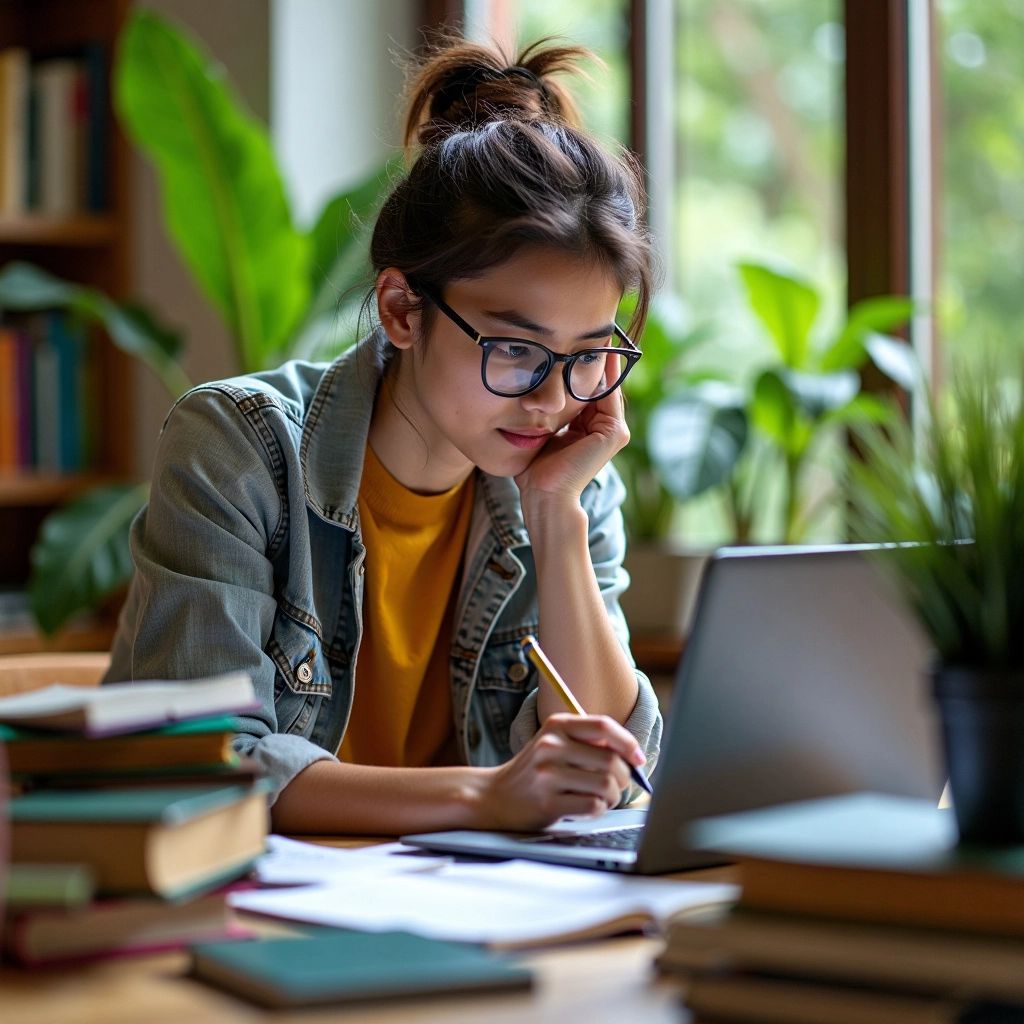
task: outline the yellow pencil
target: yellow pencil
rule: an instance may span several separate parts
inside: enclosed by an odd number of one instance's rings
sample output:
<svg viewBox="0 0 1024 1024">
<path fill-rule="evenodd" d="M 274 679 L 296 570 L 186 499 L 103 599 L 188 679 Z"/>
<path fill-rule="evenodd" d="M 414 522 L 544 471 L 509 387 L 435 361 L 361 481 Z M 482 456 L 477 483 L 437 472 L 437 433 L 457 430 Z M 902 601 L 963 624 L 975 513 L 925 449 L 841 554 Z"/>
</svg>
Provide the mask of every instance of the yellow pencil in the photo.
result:
<svg viewBox="0 0 1024 1024">
<path fill-rule="evenodd" d="M 559 696 L 568 710 L 578 715 L 586 715 L 585 711 L 545 654 L 536 639 L 530 634 L 521 639 L 521 646 L 544 680 L 548 682 Z M 653 794 L 653 788 L 642 769 L 630 763 L 630 775 L 649 794 Z"/>
</svg>

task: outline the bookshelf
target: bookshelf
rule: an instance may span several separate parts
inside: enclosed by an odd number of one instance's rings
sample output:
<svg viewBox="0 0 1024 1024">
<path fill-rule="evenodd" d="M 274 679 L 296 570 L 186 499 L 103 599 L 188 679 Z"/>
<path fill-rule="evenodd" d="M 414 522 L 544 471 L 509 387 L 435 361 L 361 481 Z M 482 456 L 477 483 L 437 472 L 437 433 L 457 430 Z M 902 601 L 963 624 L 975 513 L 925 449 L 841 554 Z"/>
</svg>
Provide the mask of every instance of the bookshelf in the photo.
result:
<svg viewBox="0 0 1024 1024">
<path fill-rule="evenodd" d="M 133 0 L 0 0 L 0 51 L 14 47 L 24 48 L 32 61 L 60 60 L 98 42 L 103 49 L 107 75 L 106 130 L 93 158 L 100 171 L 106 196 L 105 208 L 79 212 L 81 204 L 64 215 L 40 214 L 31 209 L 0 213 L 0 268 L 15 260 L 27 260 L 52 273 L 101 290 L 117 299 L 130 294 L 130 150 L 114 119 L 108 88 L 116 42 Z M 71 473 L 6 468 L 0 475 L 0 588 L 13 589 L 24 586 L 29 574 L 29 552 L 41 522 L 53 507 L 96 483 L 130 477 L 135 473 L 133 435 L 134 412 L 132 362 L 104 338 L 96 338 L 92 346 L 93 371 L 86 377 L 94 429 L 93 452 L 89 464 Z M 110 626 L 89 627 L 48 643 L 24 628 L 0 628 L 0 653 L 73 646 L 104 647 L 109 640 Z"/>
</svg>

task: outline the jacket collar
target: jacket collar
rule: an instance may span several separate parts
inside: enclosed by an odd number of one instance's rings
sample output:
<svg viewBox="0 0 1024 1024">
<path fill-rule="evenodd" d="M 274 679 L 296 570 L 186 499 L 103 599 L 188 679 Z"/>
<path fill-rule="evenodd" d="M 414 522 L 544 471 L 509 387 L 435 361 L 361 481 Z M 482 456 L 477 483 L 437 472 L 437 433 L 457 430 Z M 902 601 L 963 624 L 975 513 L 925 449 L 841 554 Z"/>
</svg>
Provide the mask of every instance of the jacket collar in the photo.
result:
<svg viewBox="0 0 1024 1024">
<path fill-rule="evenodd" d="M 325 371 L 308 406 L 301 438 L 300 459 L 302 465 L 306 500 L 310 508 L 323 519 L 352 530 L 356 528 L 356 510 L 365 449 L 375 400 L 390 352 L 383 330 L 379 326 L 374 332 L 337 358 Z M 477 511 L 482 504 L 502 547 L 515 547 L 529 543 L 517 486 L 512 478 L 492 476 L 477 470 Z"/>
</svg>

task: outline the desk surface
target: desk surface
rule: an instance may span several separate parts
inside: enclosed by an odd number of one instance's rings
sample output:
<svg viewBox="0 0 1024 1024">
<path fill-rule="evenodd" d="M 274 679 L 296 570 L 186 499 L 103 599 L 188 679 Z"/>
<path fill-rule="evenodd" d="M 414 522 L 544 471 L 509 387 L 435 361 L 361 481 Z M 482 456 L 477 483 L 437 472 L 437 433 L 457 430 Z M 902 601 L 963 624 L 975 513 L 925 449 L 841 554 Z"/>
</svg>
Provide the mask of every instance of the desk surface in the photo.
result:
<svg viewBox="0 0 1024 1024">
<path fill-rule="evenodd" d="M 270 1012 L 187 977 L 188 954 L 184 952 L 123 958 L 51 970 L 21 971 L 8 966 L 0 969 L 0 1017 L 4 1024 L 247 1024 L 267 1020 L 313 1024 L 329 1021 L 358 1021 L 362 1024 L 414 1024 L 431 1021 L 459 1024 L 526 1022 L 533 1024 L 605 1024 L 627 1024 L 641 1019 L 646 1024 L 680 1024 L 688 1018 L 679 1001 L 681 986 L 677 980 L 657 977 L 651 964 L 661 941 L 643 936 L 628 936 L 522 953 L 521 961 L 535 971 L 533 991 L 485 996 L 436 997 L 288 1012 Z M 712 881 L 734 880 L 729 869 L 718 868 L 675 876 Z M 362 845 L 364 841 L 326 840 L 332 845 Z"/>
</svg>

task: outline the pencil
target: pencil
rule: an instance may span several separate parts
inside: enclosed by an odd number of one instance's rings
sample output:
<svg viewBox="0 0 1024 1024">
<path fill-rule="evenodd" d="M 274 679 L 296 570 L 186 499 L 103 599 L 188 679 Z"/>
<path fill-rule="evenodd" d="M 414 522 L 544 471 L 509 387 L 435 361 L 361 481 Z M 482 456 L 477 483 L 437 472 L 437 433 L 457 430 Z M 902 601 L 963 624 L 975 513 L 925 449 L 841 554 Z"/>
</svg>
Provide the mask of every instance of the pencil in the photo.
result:
<svg viewBox="0 0 1024 1024">
<path fill-rule="evenodd" d="M 545 654 L 536 639 L 530 634 L 521 639 L 521 647 L 540 674 L 555 690 L 568 710 L 578 715 L 586 715 L 585 711 Z M 653 794 L 652 785 L 640 767 L 630 764 L 629 768 L 632 779 L 649 794 Z"/>
</svg>

